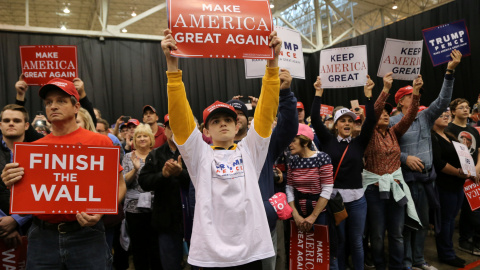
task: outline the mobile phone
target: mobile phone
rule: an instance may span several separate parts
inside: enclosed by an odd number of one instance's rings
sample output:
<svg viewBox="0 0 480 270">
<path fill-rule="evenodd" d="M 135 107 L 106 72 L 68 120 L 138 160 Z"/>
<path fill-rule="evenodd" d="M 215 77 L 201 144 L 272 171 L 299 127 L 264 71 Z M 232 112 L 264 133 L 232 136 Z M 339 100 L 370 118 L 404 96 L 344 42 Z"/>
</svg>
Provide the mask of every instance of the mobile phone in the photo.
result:
<svg viewBox="0 0 480 270">
<path fill-rule="evenodd" d="M 359 103 L 358 100 L 352 100 L 350 101 L 351 105 L 351 108 L 358 108 L 359 107 Z"/>
<path fill-rule="evenodd" d="M 240 100 L 246 104 L 248 103 L 252 103 L 251 102 L 250 98 L 246 97 L 242 97 L 238 99 Z"/>
<path fill-rule="evenodd" d="M 37 115 L 43 115 L 43 111 L 37 111 Z"/>
<path fill-rule="evenodd" d="M 124 121 L 122 122 L 126 122 L 125 123 L 129 121 L 131 118 L 131 116 L 124 116 L 122 120 Z"/>
</svg>

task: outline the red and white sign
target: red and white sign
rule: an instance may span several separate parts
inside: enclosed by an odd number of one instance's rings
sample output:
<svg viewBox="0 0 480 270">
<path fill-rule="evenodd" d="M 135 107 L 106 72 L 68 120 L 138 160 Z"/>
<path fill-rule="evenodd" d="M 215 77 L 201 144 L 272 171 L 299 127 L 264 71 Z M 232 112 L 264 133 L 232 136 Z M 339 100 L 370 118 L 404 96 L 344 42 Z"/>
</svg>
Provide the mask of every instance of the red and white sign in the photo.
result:
<svg viewBox="0 0 480 270">
<path fill-rule="evenodd" d="M 321 50 L 320 55 L 320 76 L 323 88 L 343 88 L 350 87 L 363 86 L 367 83 L 368 67 L 366 45 L 357 46 L 329 49 Z"/>
<path fill-rule="evenodd" d="M 4 240 L 0 240 L 0 247 L 1 265 L 2 265 L 1 269 L 12 269 L 10 270 L 19 269 L 26 269 L 26 261 L 28 240 L 26 236 L 21 236 L 21 244 L 15 248 L 10 248 L 5 244 Z"/>
<path fill-rule="evenodd" d="M 275 30 L 283 42 L 279 57 L 279 61 L 278 65 L 280 68 L 284 68 L 288 70 L 293 78 L 305 79 L 305 70 L 301 37 L 299 32 L 285 27 L 275 26 Z M 245 59 L 245 73 L 247 79 L 256 78 L 262 78 L 265 73 L 266 60 L 254 59 Z"/>
<path fill-rule="evenodd" d="M 167 0 L 168 8 L 168 24 L 177 43 L 177 50 L 170 52 L 175 56 L 182 57 L 205 58 L 256 59 L 273 59 L 274 55 L 273 49 L 268 46 L 270 33 L 273 32 L 273 22 L 271 14 L 269 0 Z"/>
<path fill-rule="evenodd" d="M 333 113 L 334 107 L 332 106 L 322 104 L 321 106 L 320 113 L 321 116 L 330 115 L 334 114 Z"/>
<path fill-rule="evenodd" d="M 475 184 L 472 180 L 466 180 L 464 185 L 464 189 L 465 195 L 470 206 L 473 212 L 474 211 L 480 208 L 480 185 Z"/>
<path fill-rule="evenodd" d="M 307 233 L 298 231 L 298 230 L 294 221 L 290 221 L 291 228 L 290 237 L 290 259 L 289 270 L 302 270 L 306 269 L 321 270 L 329 270 L 329 259 L 330 255 L 329 244 L 328 227 L 323 225 L 314 225 L 314 230 Z"/>
<path fill-rule="evenodd" d="M 91 214 L 118 214 L 118 179 L 120 148 L 113 146 L 60 145 L 42 144 L 14 143 L 15 151 L 14 161 L 24 168 L 24 178 L 12 186 L 10 208 L 11 214 L 75 214 L 79 212 L 85 212 Z"/>
<path fill-rule="evenodd" d="M 25 77 L 25 82 L 30 85 L 43 85 L 52 79 L 56 78 L 60 78 L 72 81 L 74 78 L 78 77 L 77 50 L 77 46 L 53 46 L 47 45 L 45 46 L 20 46 L 20 53 L 22 72 Z"/>
<path fill-rule="evenodd" d="M 389 72 L 393 72 L 392 77 L 393 79 L 404 80 L 414 80 L 420 73 L 422 58 L 423 42 L 422 40 L 416 41 L 409 41 L 387 38 L 385 42 L 384 48 L 378 71 L 376 76 L 383 77 Z"/>
</svg>

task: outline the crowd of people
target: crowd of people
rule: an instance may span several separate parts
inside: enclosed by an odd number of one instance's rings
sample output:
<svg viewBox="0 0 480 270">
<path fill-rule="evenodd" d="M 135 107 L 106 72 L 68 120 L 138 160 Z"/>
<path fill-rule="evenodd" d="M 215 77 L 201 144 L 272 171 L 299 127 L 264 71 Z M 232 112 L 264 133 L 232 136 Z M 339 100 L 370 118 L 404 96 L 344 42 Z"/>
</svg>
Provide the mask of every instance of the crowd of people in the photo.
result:
<svg viewBox="0 0 480 270">
<path fill-rule="evenodd" d="M 82 79 L 70 81 L 54 79 L 40 89 L 39 94 L 45 105 L 45 115 L 37 114 L 31 123 L 25 107 L 28 86 L 22 75 L 16 85 L 16 102 L 5 106 L 1 112 L 0 168 L 2 172 L 0 186 L 0 236 L 9 247 L 20 246 L 20 235 L 28 235 L 27 269 L 128 269 L 131 255 L 135 269 L 181 269 L 186 266 L 185 255 L 192 269 L 286 269 L 288 265 L 290 220 L 299 231 L 310 232 L 315 224 L 328 226 L 330 246 L 330 269 L 363 269 L 369 266 L 379 269 L 438 269 L 425 260 L 424 247 L 428 229 L 433 225 L 439 261 L 457 267 L 465 267 L 466 261 L 457 256 L 453 242 L 456 216 L 460 213 L 458 249 L 480 257 L 480 218 L 478 210 L 472 211 L 465 197 L 463 186 L 467 178 L 477 183 L 480 176 L 478 118 L 478 102 L 470 112 L 470 102 L 464 99 L 451 100 L 454 82 L 454 72 L 462 57 L 460 52 L 453 50 L 438 98 L 426 107 L 420 108 L 420 91 L 424 82 L 420 75 L 408 86 L 398 89 L 395 94 L 395 107 L 386 102 L 392 89 L 392 73 L 383 77 L 383 89 L 378 97 L 373 96 L 374 82 L 368 77 L 364 87 L 365 109 L 336 107 L 331 115 L 319 115 L 324 91 L 319 77 L 314 84 L 315 92 L 310 118 L 306 118 L 303 103 L 297 100 L 290 88 L 292 78 L 287 70 L 277 67 L 281 40 L 272 32 L 269 46 L 275 50 L 276 58 L 268 61 L 259 98 L 251 97 L 252 110 L 237 96 L 226 102 L 216 101 L 204 110 L 201 124 L 194 116 L 188 103 L 178 59 L 169 54 L 177 45 L 168 29 L 161 45 L 167 61 L 168 114 L 163 116 L 150 104 L 142 108 L 143 122 L 121 115 L 111 126 L 88 99 Z M 119 215 L 103 215 L 83 213 L 59 215 L 10 215 L 10 187 L 23 179 L 23 164 L 13 163 L 14 142 L 36 142 L 56 144 L 120 145 L 119 184 Z M 476 172 L 464 173 L 453 142 L 461 142 L 467 146 L 476 165 Z M 290 216 L 280 213 L 268 200 L 282 191 L 292 211 Z M 330 202 L 336 201 L 348 214 L 338 217 Z M 385 256 L 385 232 L 388 232 L 388 257 Z"/>
</svg>

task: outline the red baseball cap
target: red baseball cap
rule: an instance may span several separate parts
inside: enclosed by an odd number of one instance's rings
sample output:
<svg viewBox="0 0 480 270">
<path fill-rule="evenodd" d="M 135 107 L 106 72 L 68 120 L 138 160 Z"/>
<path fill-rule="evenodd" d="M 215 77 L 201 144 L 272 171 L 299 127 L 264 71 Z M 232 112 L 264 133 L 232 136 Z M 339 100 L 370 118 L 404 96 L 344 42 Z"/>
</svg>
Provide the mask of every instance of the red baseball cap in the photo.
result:
<svg viewBox="0 0 480 270">
<path fill-rule="evenodd" d="M 164 117 L 164 123 L 165 125 L 168 121 L 169 123 L 169 114 L 166 114 Z"/>
<path fill-rule="evenodd" d="M 234 107 L 228 104 L 221 102 L 217 100 L 203 111 L 203 120 L 206 127 L 208 124 L 208 120 L 215 114 L 221 112 L 225 113 L 230 116 L 236 120 L 237 118 L 237 114 Z"/>
<path fill-rule="evenodd" d="M 128 120 L 128 123 L 127 121 L 126 125 L 133 124 L 136 126 L 138 126 L 140 124 L 139 120 L 135 119 L 131 118 L 133 119 Z"/>
<path fill-rule="evenodd" d="M 75 87 L 73 83 L 73 82 L 63 79 L 57 78 L 55 78 L 51 80 L 46 84 L 40 88 L 39 92 L 39 96 L 43 99 L 45 99 L 47 92 L 52 89 L 59 89 L 71 96 L 74 96 L 77 100 L 78 101 L 80 100 L 78 92 Z"/>
<path fill-rule="evenodd" d="M 303 109 L 304 111 L 304 106 L 302 102 L 297 102 L 297 109 Z"/>
<path fill-rule="evenodd" d="M 409 85 L 404 87 L 403 87 L 398 90 L 395 95 L 395 103 L 398 104 L 399 100 L 406 95 L 412 94 L 413 90 L 413 87 Z"/>
<path fill-rule="evenodd" d="M 419 106 L 418 111 L 419 112 L 420 112 L 428 108 L 428 107 L 421 105 L 423 106 Z"/>
</svg>

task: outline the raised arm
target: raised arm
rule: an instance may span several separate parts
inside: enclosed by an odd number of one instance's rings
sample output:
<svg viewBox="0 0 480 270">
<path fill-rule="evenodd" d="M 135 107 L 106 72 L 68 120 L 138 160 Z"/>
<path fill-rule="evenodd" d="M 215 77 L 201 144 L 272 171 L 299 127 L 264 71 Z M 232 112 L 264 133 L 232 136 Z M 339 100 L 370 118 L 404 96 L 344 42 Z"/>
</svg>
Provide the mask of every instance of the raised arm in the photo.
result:
<svg viewBox="0 0 480 270">
<path fill-rule="evenodd" d="M 423 80 L 421 75 L 418 75 L 418 76 L 413 82 L 412 102 L 406 115 L 396 124 L 392 127 L 398 139 L 399 138 L 408 130 L 408 129 L 415 119 L 416 115 L 417 115 L 418 111 L 420 96 L 419 92 L 421 88 L 423 85 Z"/>
<path fill-rule="evenodd" d="M 462 54 L 457 50 L 453 50 L 450 55 L 452 59 L 448 64 L 442 87 L 439 95 L 430 105 L 424 112 L 428 118 L 430 123 L 434 124 L 433 123 L 447 108 L 451 100 L 453 90 L 454 80 L 453 74 L 455 69 L 461 61 Z"/>
<path fill-rule="evenodd" d="M 382 91 L 376 101 L 374 106 L 376 123 L 377 122 L 381 115 L 385 106 L 386 101 L 389 96 L 389 92 L 392 86 L 393 80 L 392 76 L 393 72 L 388 72 L 383 78 L 383 82 L 384 86 Z"/>
<path fill-rule="evenodd" d="M 367 99 L 366 104 L 366 118 L 362 126 L 360 134 L 356 139 L 360 140 L 364 147 L 367 146 L 373 133 L 376 123 L 373 100 L 371 100 L 372 96 L 372 91 L 375 84 L 371 79 L 369 75 L 367 75 L 368 80 L 364 88 L 364 94 Z"/>
<path fill-rule="evenodd" d="M 329 129 L 325 126 L 321 118 L 320 113 L 322 98 L 324 90 L 321 83 L 320 77 L 318 75 L 316 82 L 314 83 L 314 87 L 316 91 L 313 103 L 312 102 L 311 117 L 311 123 L 320 142 L 323 145 L 333 138 L 333 136 Z"/>
<path fill-rule="evenodd" d="M 164 32 L 165 37 L 161 43 L 162 49 L 166 57 L 167 67 L 167 76 L 168 80 L 167 84 L 168 102 L 168 110 L 170 121 L 170 126 L 174 134 L 176 142 L 180 145 L 184 144 L 196 127 L 193 114 L 187 99 L 184 84 L 182 80 L 182 71 L 178 69 L 178 58 L 171 56 L 170 51 L 177 49 L 176 42 L 171 34 L 171 30 L 167 28 Z"/>
<path fill-rule="evenodd" d="M 279 77 L 278 58 L 282 44 L 281 40 L 277 35 L 276 30 L 269 35 L 270 42 L 269 46 L 273 48 L 275 55 L 273 60 L 268 60 L 267 65 L 266 72 L 263 78 L 262 88 L 261 92 L 254 116 L 254 126 L 255 130 L 261 137 L 266 138 L 270 136 L 272 130 L 271 126 L 277 113 L 279 100 L 280 82 Z"/>
</svg>

